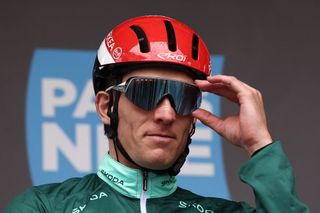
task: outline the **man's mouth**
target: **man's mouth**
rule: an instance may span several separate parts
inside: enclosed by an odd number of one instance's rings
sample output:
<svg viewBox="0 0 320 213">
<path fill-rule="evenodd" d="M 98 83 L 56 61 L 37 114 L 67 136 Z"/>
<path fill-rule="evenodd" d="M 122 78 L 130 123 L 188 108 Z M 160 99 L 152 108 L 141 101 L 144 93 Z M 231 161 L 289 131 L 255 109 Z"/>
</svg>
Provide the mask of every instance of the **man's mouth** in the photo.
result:
<svg viewBox="0 0 320 213">
<path fill-rule="evenodd" d="M 145 137 L 150 139 L 155 142 L 171 142 L 171 141 L 176 139 L 175 135 L 174 134 L 164 133 L 150 132 L 145 134 Z"/>
</svg>

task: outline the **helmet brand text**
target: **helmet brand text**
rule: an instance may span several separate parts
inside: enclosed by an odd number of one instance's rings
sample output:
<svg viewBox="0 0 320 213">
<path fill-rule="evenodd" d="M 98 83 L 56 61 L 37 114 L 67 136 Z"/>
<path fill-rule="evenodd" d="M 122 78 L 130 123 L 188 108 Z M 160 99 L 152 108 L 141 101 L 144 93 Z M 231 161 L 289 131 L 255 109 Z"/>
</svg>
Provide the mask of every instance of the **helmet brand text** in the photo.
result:
<svg viewBox="0 0 320 213">
<path fill-rule="evenodd" d="M 106 40 L 106 45 L 110 53 L 112 51 L 115 45 L 115 42 L 112 36 L 112 35 L 111 31 L 107 36 L 105 42 Z"/>
<path fill-rule="evenodd" d="M 163 60 L 174 60 L 182 62 L 186 61 L 186 57 L 187 56 L 173 53 L 158 53 L 157 56 Z"/>
</svg>

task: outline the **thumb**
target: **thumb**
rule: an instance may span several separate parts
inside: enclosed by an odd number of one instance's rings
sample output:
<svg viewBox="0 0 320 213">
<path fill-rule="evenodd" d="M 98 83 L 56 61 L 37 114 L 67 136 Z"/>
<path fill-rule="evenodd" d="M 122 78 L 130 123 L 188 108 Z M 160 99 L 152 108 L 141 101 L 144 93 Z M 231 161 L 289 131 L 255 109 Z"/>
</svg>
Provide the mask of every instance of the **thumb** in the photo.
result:
<svg viewBox="0 0 320 213">
<path fill-rule="evenodd" d="M 210 112 L 206 110 L 202 109 L 198 109 L 191 113 L 197 119 L 198 119 L 204 124 L 214 130 L 218 133 L 220 134 L 223 130 L 223 120 L 218 117 L 214 115 Z"/>
</svg>

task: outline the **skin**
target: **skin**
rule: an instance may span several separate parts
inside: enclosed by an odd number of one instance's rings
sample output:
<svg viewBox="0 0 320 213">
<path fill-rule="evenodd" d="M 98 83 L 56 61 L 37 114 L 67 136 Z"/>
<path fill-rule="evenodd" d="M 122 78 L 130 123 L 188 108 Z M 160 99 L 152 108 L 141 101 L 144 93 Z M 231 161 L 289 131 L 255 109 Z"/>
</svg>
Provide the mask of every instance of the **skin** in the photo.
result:
<svg viewBox="0 0 320 213">
<path fill-rule="evenodd" d="M 119 100 L 118 113 L 119 118 L 118 133 L 118 137 L 122 145 L 128 153 L 131 158 L 138 164 L 144 167 L 156 170 L 166 169 L 172 165 L 180 155 L 184 149 L 186 144 L 187 138 L 192 128 L 192 123 L 195 121 L 192 115 L 184 116 L 178 115 L 172 107 L 168 98 L 164 98 L 153 110 L 149 111 L 144 110 L 136 106 L 127 99 L 122 93 Z M 181 81 L 194 84 L 194 80 L 189 76 L 182 72 L 163 69 L 141 69 L 130 72 L 123 77 L 123 81 L 133 76 L 157 77 Z M 96 97 L 96 104 L 97 110 L 101 119 L 104 124 L 109 124 L 110 120 L 106 115 L 109 101 L 109 97 L 107 93 L 103 92 L 99 92 Z M 118 150 L 118 161 L 125 165 L 133 168 L 137 168 L 137 166 L 126 160 Z M 109 154 L 116 160 L 116 155 L 113 141 L 109 139 Z"/>
<path fill-rule="evenodd" d="M 239 114 L 222 119 L 203 109 L 199 109 L 193 112 L 192 115 L 203 123 L 217 132 L 231 143 L 244 149 L 248 154 L 250 156 L 258 150 L 271 143 L 272 143 L 272 138 L 268 130 L 266 117 L 261 93 L 256 89 L 244 83 L 232 76 L 218 75 L 208 77 L 207 80 L 196 80 L 195 83 L 202 91 L 206 91 L 226 98 L 239 105 Z"/>
<path fill-rule="evenodd" d="M 250 156 L 258 150 L 271 143 L 272 139 L 267 127 L 267 122 L 261 93 L 255 89 L 232 76 L 219 75 L 207 77 L 207 80 L 194 80 L 184 73 L 162 69 L 145 69 L 133 71 L 123 77 L 125 80 L 132 76 L 140 76 L 159 77 L 183 81 L 188 83 L 195 84 L 203 91 L 210 92 L 230 100 L 239 105 L 239 114 L 224 118 L 220 118 L 203 109 L 198 109 L 188 116 L 179 116 L 172 107 L 168 99 L 164 99 L 157 107 L 150 111 L 146 111 L 135 106 L 122 94 L 119 101 L 119 118 L 118 135 L 122 144 L 133 160 L 144 167 L 157 170 L 167 168 L 173 164 L 177 158 L 182 152 L 185 146 L 187 137 L 192 127 L 192 123 L 197 119 L 209 127 L 217 132 L 231 143 L 244 149 Z M 110 119 L 106 116 L 109 100 L 109 95 L 101 90 L 96 97 L 96 105 L 97 111 L 101 119 L 104 124 L 110 124 Z M 128 161 L 118 152 L 120 162 L 125 165 L 133 168 L 137 168 L 135 165 Z M 109 140 L 110 154 L 116 160 L 116 155 L 112 140 Z"/>
</svg>

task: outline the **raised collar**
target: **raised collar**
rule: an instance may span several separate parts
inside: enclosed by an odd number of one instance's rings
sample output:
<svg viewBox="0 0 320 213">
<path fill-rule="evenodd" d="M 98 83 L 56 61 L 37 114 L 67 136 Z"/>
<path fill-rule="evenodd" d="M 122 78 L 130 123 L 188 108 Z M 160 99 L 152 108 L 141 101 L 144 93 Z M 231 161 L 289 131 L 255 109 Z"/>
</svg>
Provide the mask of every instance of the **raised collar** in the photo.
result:
<svg viewBox="0 0 320 213">
<path fill-rule="evenodd" d="M 143 190 L 143 174 L 141 170 L 130 168 L 116 161 L 108 154 L 106 154 L 102 163 L 99 167 L 97 174 L 101 179 L 114 189 L 120 193 L 126 196 L 134 198 L 140 198 L 141 193 Z M 170 176 L 166 174 L 162 175 L 151 172 L 148 172 L 147 177 L 147 198 L 156 198 L 163 197 L 167 196 L 171 194 L 176 190 L 177 186 L 176 179 L 174 176 Z"/>
</svg>

